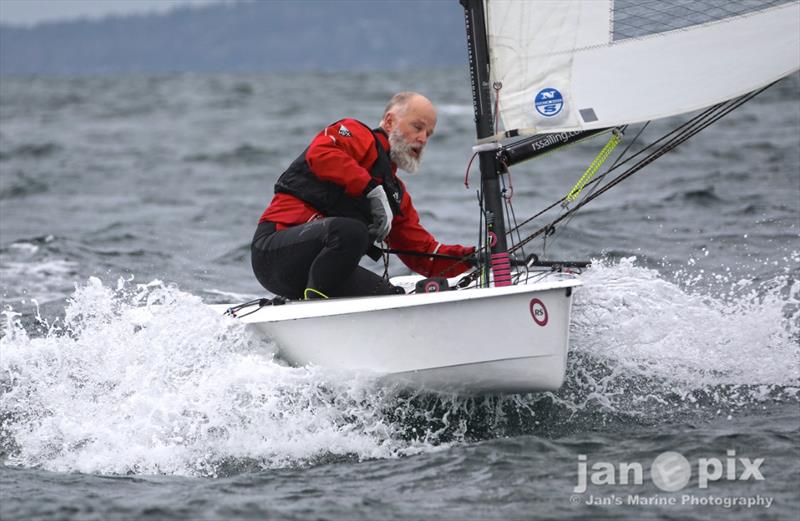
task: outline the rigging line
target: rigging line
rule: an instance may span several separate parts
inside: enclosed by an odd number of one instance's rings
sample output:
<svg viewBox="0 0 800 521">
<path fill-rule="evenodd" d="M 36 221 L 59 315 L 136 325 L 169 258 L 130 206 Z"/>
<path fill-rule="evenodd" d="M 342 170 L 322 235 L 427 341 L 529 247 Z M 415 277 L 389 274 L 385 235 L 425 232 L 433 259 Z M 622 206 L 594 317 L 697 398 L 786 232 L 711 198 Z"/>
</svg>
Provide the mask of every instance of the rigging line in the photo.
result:
<svg viewBox="0 0 800 521">
<path fill-rule="evenodd" d="M 523 243 L 526 243 L 542 233 L 547 233 L 553 226 L 576 212 L 586 204 L 629 177 L 641 169 L 694 135 L 698 131 L 714 122 L 712 120 L 695 132 L 688 132 L 676 138 L 655 151 L 631 167 L 626 171 L 609 181 L 609 183 L 599 189 L 589 197 L 587 197 L 569 211 L 555 219 L 529 236 Z"/>
<path fill-rule="evenodd" d="M 750 93 L 739 98 L 718 104 L 715 108 L 718 109 L 712 114 L 704 114 L 704 121 L 696 120 L 691 120 L 682 133 L 675 137 L 642 161 L 652 162 L 658 157 L 672 150 L 687 140 L 750 100 L 768 87 Z M 657 157 L 651 159 L 652 155 L 658 154 Z M 628 161 L 627 159 L 623 164 Z"/>
<path fill-rule="evenodd" d="M 479 223 L 478 234 L 479 232 L 477 251 L 482 253 L 488 243 L 488 232 L 485 217 L 485 213 L 483 203 L 483 193 L 480 189 L 476 191 L 478 200 L 479 210 Z M 481 276 L 483 275 L 484 266 L 480 266 Z M 483 284 L 483 279 L 480 280 L 479 286 Z"/>
<path fill-rule="evenodd" d="M 512 197 L 504 197 L 503 197 L 506 222 L 514 224 L 517 231 L 517 240 L 519 241 L 523 240 L 519 231 L 519 227 L 516 227 L 517 222 L 513 204 Z M 512 278 L 512 283 L 517 284 L 524 275 L 527 281 L 529 270 L 527 263 L 522 270 L 516 270 Z M 510 170 L 504 162 L 505 172 L 508 176 L 509 190 L 513 193 L 513 187 L 511 184 L 511 175 Z M 505 175 L 501 175 L 499 176 L 502 186 L 502 193 L 507 192 Z M 512 233 L 511 238 L 511 242 L 514 242 L 514 238 Z M 523 247 L 522 252 L 523 258 L 525 255 L 524 248 Z"/>
<path fill-rule="evenodd" d="M 561 205 L 565 199 L 563 196 L 562 198 L 556 201 L 552 204 L 531 217 L 527 219 L 513 229 L 508 231 L 507 234 L 511 233 L 519 228 L 521 228 L 538 217 L 542 215 L 557 206 Z"/>
<path fill-rule="evenodd" d="M 504 166 L 505 172 L 501 172 L 500 177 L 504 174 L 508 176 L 508 197 L 505 196 L 506 191 L 505 186 L 505 181 L 503 181 L 503 189 L 504 187 L 503 195 L 504 199 L 507 199 L 510 203 L 513 198 L 514 191 L 512 175 L 511 174 L 510 169 L 504 159 L 500 159 L 500 163 Z"/>
<path fill-rule="evenodd" d="M 625 148 L 618 156 L 617 158 L 607 170 L 607 172 L 611 170 L 616 167 L 619 162 L 627 153 L 634 143 L 636 143 L 643 132 L 652 121 L 647 121 L 640 129 L 634 137 Z M 620 129 L 624 133 L 629 125 L 625 125 Z"/>
<path fill-rule="evenodd" d="M 712 113 L 727 102 L 723 102 L 708 108 L 661 137 L 651 143 L 620 163 L 618 159 L 613 166 L 601 175 L 589 182 L 587 186 L 596 186 L 610 173 L 651 149 L 663 141 L 691 126 L 694 122 L 703 118 Z M 567 197 L 563 197 L 521 223 L 520 226 L 524 226 L 533 220 L 548 212 L 559 205 L 563 205 Z M 645 127 L 651 123 L 649 121 Z M 644 130 L 644 126 L 640 133 Z"/>
<path fill-rule="evenodd" d="M 672 140 L 645 158 L 625 172 L 614 179 L 601 189 L 597 194 L 583 202 L 571 211 L 575 211 L 591 200 L 603 193 L 642 168 L 673 149 L 726 115 L 762 91 L 760 91 L 744 99 L 736 100 L 736 102 L 721 107 L 719 111 L 706 121 Z M 543 231 L 547 229 L 547 226 L 527 239 L 529 240 Z M 556 223 L 559 219 L 550 224 L 551 225 Z"/>
<path fill-rule="evenodd" d="M 383 254 L 382 255 L 383 259 L 384 267 L 383 279 L 388 282 L 390 280 L 388 270 L 389 272 L 389 262 L 390 264 L 389 252 L 385 250 L 383 250 Z"/>
<path fill-rule="evenodd" d="M 566 196 L 565 196 L 527 219 L 520 224 L 506 231 L 507 236 L 516 231 L 540 216 L 546 213 L 558 205 L 563 205 L 566 200 Z M 603 176 L 601 176 L 586 184 L 586 186 L 591 186 Z M 618 128 L 623 132 L 627 129 L 628 125 L 624 125 Z M 630 144 L 623 153 L 619 156 L 615 162 L 615 165 L 630 146 Z M 508 169 L 507 164 L 506 167 Z M 513 192 L 513 185 L 512 190 Z"/>
<path fill-rule="evenodd" d="M 499 114 L 499 110 L 500 91 L 502 88 L 502 82 L 494 82 L 493 87 L 495 91 L 494 119 L 494 132 L 495 136 L 498 132 Z"/>
<path fill-rule="evenodd" d="M 520 231 L 519 232 L 520 228 L 517 225 L 517 221 L 513 205 L 509 200 L 508 204 L 513 221 L 514 225 L 514 230 L 518 231 L 517 232 L 517 241 L 521 241 L 522 237 Z M 522 249 L 523 257 L 525 254 L 524 249 Z M 512 238 L 513 240 L 513 235 Z"/>
<path fill-rule="evenodd" d="M 602 174 L 587 184 L 590 188 L 589 195 L 593 192 L 604 178 L 618 166 L 620 166 L 626 162 L 620 163 L 619 162 L 637 140 L 647 126 L 651 123 L 649 120 L 639 131 L 635 137 L 618 157 L 612 165 Z M 514 229 L 508 230 L 507 235 L 522 227 L 559 205 L 563 207 L 566 200 L 566 195 L 547 207 L 525 220 Z M 657 141 L 645 147 L 632 158 L 655 145 Z M 624 125 L 622 128 L 624 132 L 628 125 Z"/>
<path fill-rule="evenodd" d="M 624 149 L 617 157 L 614 161 L 607 169 L 598 179 L 600 179 L 620 165 L 620 162 L 626 155 L 631 148 L 639 139 L 645 130 L 651 122 L 651 120 L 647 120 L 641 127 L 633 138 L 627 145 Z M 623 125 L 625 126 L 621 127 L 623 134 L 627 129 L 628 125 Z M 597 188 L 595 187 L 593 190 Z"/>
<path fill-rule="evenodd" d="M 464 256 L 440 254 L 426 253 L 410 251 L 392 250 L 384 250 L 387 254 L 391 253 L 403 255 L 411 255 L 421 257 L 431 257 L 442 260 L 449 260 L 453 261 L 449 263 L 435 275 L 430 275 L 433 276 L 444 277 L 446 272 L 458 264 L 470 262 L 469 261 L 473 254 L 469 254 Z M 480 256 L 482 250 L 477 249 L 475 253 Z M 481 267 L 479 266 L 475 273 L 480 272 Z"/>
<path fill-rule="evenodd" d="M 702 112 L 694 116 L 674 129 L 652 143 L 649 144 L 617 165 L 607 173 L 611 172 L 612 170 L 622 166 L 655 147 L 666 140 L 674 139 L 675 135 L 679 135 L 690 129 L 704 119 L 714 114 L 730 101 L 726 101 L 709 108 Z"/>
<path fill-rule="evenodd" d="M 464 184 L 466 188 L 469 188 L 469 173 L 471 169 L 471 167 L 475 158 L 478 154 L 476 151 L 475 153 L 473 153 L 469 161 L 466 169 L 465 174 Z"/>
<path fill-rule="evenodd" d="M 597 157 L 581 178 L 565 197 L 562 206 L 565 210 L 569 208 L 569 203 L 574 202 L 586 186 L 590 186 L 590 188 L 584 197 L 591 196 L 600 185 L 599 183 L 591 184 L 589 182 L 591 178 L 605 161 L 613 150 L 623 138 L 628 125 L 625 125 L 612 130 L 614 135 L 603 148 Z M 569 217 L 557 230 L 552 231 L 551 245 L 560 237 L 562 232 L 566 229 L 577 214 L 572 213 Z M 613 166 L 619 162 L 623 154 L 630 148 L 630 144 L 625 149 L 622 154 L 618 154 L 613 164 L 607 168 L 604 174 L 608 172 Z M 546 259 L 547 234 L 544 241 L 542 255 Z M 595 167 L 595 163 L 605 154 L 606 157 Z M 591 172 L 594 167 L 594 172 Z"/>
<path fill-rule="evenodd" d="M 677 127 L 643 148 L 639 151 L 624 160 L 620 162 L 621 156 L 615 162 L 602 176 L 598 177 L 595 181 L 599 181 L 605 176 L 617 168 L 622 166 L 655 147 L 660 143 L 671 138 L 671 136 L 681 133 L 693 125 L 698 121 L 710 115 L 726 102 L 723 102 L 707 109 L 688 120 Z M 635 138 L 622 154 L 626 153 L 630 147 L 652 121 L 648 121 L 640 131 Z"/>
<path fill-rule="evenodd" d="M 506 222 L 507 223 L 516 225 L 516 218 L 515 214 L 513 210 L 513 205 L 512 201 L 510 197 L 503 197 L 504 203 L 504 210 Z M 505 193 L 507 189 L 506 190 L 505 176 L 500 175 L 500 179 L 502 186 L 502 193 Z M 506 173 L 511 174 L 506 166 Z M 513 239 L 514 241 L 513 235 L 510 236 L 513 243 Z M 518 237 L 521 241 L 521 237 L 518 232 Z M 513 188 L 510 189 L 513 191 Z M 510 183 L 510 176 L 509 181 Z"/>
<path fill-rule="evenodd" d="M 651 149 L 661 142 L 673 135 L 684 130 L 692 125 L 696 121 L 707 116 L 722 105 L 728 102 L 724 102 L 707 109 L 701 113 L 696 115 L 690 120 L 680 125 L 654 142 L 649 144 L 639 151 L 630 157 L 610 168 L 605 173 L 591 181 L 588 185 L 593 185 L 597 186 L 605 177 L 618 168 L 622 166 Z M 536 218 L 547 212 L 565 201 L 565 197 L 563 197 L 546 208 L 521 223 L 520 226 L 524 226 Z"/>
<path fill-rule="evenodd" d="M 671 135 L 679 131 L 689 124 L 691 120 L 683 124 L 642 149 L 624 161 L 611 167 L 607 171 L 590 182 L 587 186 L 597 186 L 607 175 L 653 147 Z M 522 222 L 519 226 L 524 226 L 559 205 L 563 205 L 567 197 L 563 197 L 556 201 L 531 217 Z M 709 113 L 713 108 L 705 111 L 694 117 L 701 117 Z"/>
<path fill-rule="evenodd" d="M 597 178 L 598 183 L 589 183 L 590 188 L 584 197 L 591 197 L 594 192 L 602 185 L 598 182 L 603 178 L 618 165 L 620 161 L 627 153 L 630 149 L 638 140 L 644 131 L 650 123 L 648 120 L 639 130 L 632 140 L 628 144 L 622 152 L 618 154 L 618 155 L 614 162 L 608 167 L 606 171 Z M 550 242 L 551 246 L 560 236 L 562 231 L 569 225 L 576 214 L 573 213 L 564 224 L 552 234 L 553 236 Z M 627 129 L 629 125 L 625 125 L 620 128 L 620 132 L 624 133 Z M 545 252 L 543 252 L 543 258 L 545 258 Z"/>
<path fill-rule="evenodd" d="M 508 198 L 504 198 L 506 209 L 507 219 L 506 217 L 506 222 L 510 224 L 513 223 L 512 233 L 505 234 L 510 237 L 512 242 L 514 242 L 513 230 L 516 230 L 517 234 L 517 242 L 522 240 L 522 238 L 515 213 L 511 195 Z M 513 187 L 510 169 L 504 161 L 503 165 L 508 176 L 510 190 L 513 197 Z M 503 176 L 500 176 L 504 190 L 505 188 L 505 180 Z M 524 249 L 521 250 L 524 256 Z"/>
<path fill-rule="evenodd" d="M 624 135 L 620 130 L 616 128 L 612 130 L 612 135 L 608 141 L 579 179 L 570 190 L 566 196 L 566 201 L 565 205 L 576 200 L 586 185 L 591 179 L 600 169 L 607 160 L 613 151 L 618 145 Z"/>
<path fill-rule="evenodd" d="M 529 236 L 519 244 L 508 251 L 510 252 L 528 242 L 570 214 L 576 211 L 592 200 L 618 184 L 646 166 L 703 130 L 770 87 L 774 83 L 736 99 L 721 103 L 715 106 L 716 111 L 703 121 L 696 121 L 693 117 L 691 128 L 677 136 L 612 180 L 590 197 L 583 200 L 566 214 L 558 218 Z"/>
<path fill-rule="evenodd" d="M 428 257 L 445 260 L 453 260 L 459 262 L 465 261 L 470 256 L 462 256 L 428 252 L 424 252 L 409 250 L 401 250 L 389 248 L 380 248 L 381 253 L 387 256 L 390 254 L 411 256 L 418 257 Z"/>
</svg>

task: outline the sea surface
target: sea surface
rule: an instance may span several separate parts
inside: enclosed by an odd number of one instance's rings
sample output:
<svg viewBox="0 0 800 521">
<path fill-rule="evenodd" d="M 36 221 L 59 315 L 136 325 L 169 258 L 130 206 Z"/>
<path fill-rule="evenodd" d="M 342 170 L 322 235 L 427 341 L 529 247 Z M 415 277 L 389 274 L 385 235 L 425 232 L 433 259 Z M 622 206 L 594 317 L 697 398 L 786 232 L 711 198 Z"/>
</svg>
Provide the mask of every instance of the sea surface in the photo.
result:
<svg viewBox="0 0 800 521">
<path fill-rule="evenodd" d="M 552 258 L 594 261 L 575 296 L 566 384 L 556 393 L 466 398 L 382 388 L 369 376 L 287 366 L 273 356 L 278 347 L 207 309 L 206 303 L 235 303 L 265 295 L 249 270 L 249 241 L 278 175 L 326 123 L 352 116 L 376 126 L 388 97 L 406 88 L 426 93 L 439 108 L 439 122 L 418 175 L 404 177 L 426 227 L 444 242 L 476 243 L 478 170 L 473 166 L 467 189 L 463 182 L 475 133 L 467 72 L 460 69 L 413 72 L 269 75 L 265 76 L 191 75 L 0 79 L 0 518 L 4 520 L 487 519 L 798 519 L 800 500 L 800 76 L 789 77 L 587 206 L 544 243 L 536 240 L 527 250 Z M 602 136 L 511 169 L 515 215 L 521 220 L 566 194 L 606 142 Z M 656 137 L 685 118 L 652 123 L 631 150 Z M 408 274 L 400 262 L 391 261 L 392 275 Z M 621 151 L 639 129 L 630 128 Z M 546 223 L 541 217 L 522 234 Z"/>
</svg>

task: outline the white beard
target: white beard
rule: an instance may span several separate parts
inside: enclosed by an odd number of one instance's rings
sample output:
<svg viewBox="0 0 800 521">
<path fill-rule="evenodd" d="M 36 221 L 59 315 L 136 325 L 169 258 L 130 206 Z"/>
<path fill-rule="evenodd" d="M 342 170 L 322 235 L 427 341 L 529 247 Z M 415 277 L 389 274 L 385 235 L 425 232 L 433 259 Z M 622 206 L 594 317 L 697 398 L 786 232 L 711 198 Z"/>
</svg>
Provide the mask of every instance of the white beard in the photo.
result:
<svg viewBox="0 0 800 521">
<path fill-rule="evenodd" d="M 389 134 L 390 154 L 390 158 L 398 168 L 412 174 L 416 173 L 420 165 L 422 154 L 421 150 L 419 157 L 414 157 L 412 153 L 414 146 L 406 142 L 404 138 L 396 127 Z"/>
</svg>

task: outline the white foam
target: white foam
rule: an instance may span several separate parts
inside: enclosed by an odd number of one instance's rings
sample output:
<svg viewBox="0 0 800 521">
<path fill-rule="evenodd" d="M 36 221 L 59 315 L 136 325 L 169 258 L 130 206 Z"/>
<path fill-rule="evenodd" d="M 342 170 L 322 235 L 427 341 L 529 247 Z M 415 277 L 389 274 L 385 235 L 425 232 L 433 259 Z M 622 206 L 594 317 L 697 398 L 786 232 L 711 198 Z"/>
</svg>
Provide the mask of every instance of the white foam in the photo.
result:
<svg viewBox="0 0 800 521">
<path fill-rule="evenodd" d="M 584 278 L 585 286 L 576 294 L 572 330 L 572 348 L 578 359 L 573 386 L 582 387 L 583 400 L 599 402 L 605 408 L 635 413 L 634 401 L 664 402 L 666 396 L 676 394 L 689 399 L 697 391 L 716 393 L 716 398 L 726 406 L 745 405 L 761 398 L 765 399 L 777 390 L 781 395 L 796 396 L 800 385 L 800 346 L 797 339 L 800 332 L 800 286 L 787 275 L 756 283 L 751 280 L 726 281 L 727 292 L 710 294 L 701 293 L 699 280 L 705 277 L 719 284 L 718 275 L 691 273 L 690 280 L 670 282 L 653 269 L 637 266 L 635 257 L 614 264 L 595 262 Z M 727 396 L 720 396 L 720 387 L 729 389 Z M 690 277 L 684 272 L 679 272 L 677 277 Z"/>
<path fill-rule="evenodd" d="M 271 346 L 252 336 L 239 324 L 212 311 L 197 298 L 161 284 L 137 287 L 134 292 L 115 291 L 93 278 L 75 292 L 65 312 L 64 322 L 52 326 L 46 335 L 32 338 L 22 327 L 14 313 L 8 311 L 4 337 L 0 341 L 2 375 L 0 382 L 7 390 L 0 398 L 0 414 L 8 418 L 3 436 L 12 438 L 15 446 L 8 463 L 54 470 L 106 473 L 214 474 L 219 463 L 230 459 L 252 461 L 263 467 L 284 466 L 326 455 L 356 455 L 361 458 L 392 457 L 425 449 L 425 444 L 400 441 L 380 411 L 382 395 L 371 380 L 315 369 L 289 368 L 273 360 Z"/>
<path fill-rule="evenodd" d="M 643 364 L 657 366 L 656 375 L 701 384 L 762 384 L 797 385 L 799 376 L 796 370 L 800 361 L 800 348 L 795 341 L 799 332 L 797 308 L 788 316 L 784 314 L 787 305 L 800 303 L 800 285 L 787 279 L 788 296 L 781 295 L 781 288 L 763 284 L 768 290 L 764 294 L 749 281 L 741 281 L 734 284 L 740 291 L 721 295 L 704 295 L 663 279 L 655 270 L 636 266 L 633 257 L 611 266 L 599 264 L 587 273 L 585 290 L 578 295 L 574 320 L 576 335 L 575 346 L 592 354 L 619 361 L 635 370 Z"/>
<path fill-rule="evenodd" d="M 666 280 L 657 271 L 638 266 L 633 258 L 615 264 L 599 262 L 585 275 L 585 285 L 576 294 L 570 363 L 565 388 L 558 393 L 496 400 L 428 399 L 400 396 L 379 386 L 367 375 L 343 374 L 319 368 L 290 368 L 273 358 L 274 346 L 256 337 L 234 320 L 214 313 L 196 297 L 157 281 L 136 287 L 123 280 L 113 288 L 94 278 L 77 288 L 64 311 L 64 317 L 41 332 L 37 326 L 24 327 L 15 311 L 7 310 L 0 350 L 0 417 L 3 421 L 0 443 L 8 455 L 6 463 L 65 472 L 214 475 L 231 463 L 268 468 L 313 462 L 322 457 L 388 458 L 435 450 L 463 441 L 469 431 L 502 436 L 508 410 L 536 419 L 538 401 L 551 400 L 568 410 L 557 421 L 569 423 L 575 410 L 616 412 L 648 418 L 693 407 L 717 408 L 756 403 L 776 396 L 798 399 L 798 286 L 785 277 L 759 283 L 732 284 L 731 295 L 704 295 L 698 288 Z M 711 395 L 710 404 L 698 404 L 701 394 Z"/>
</svg>

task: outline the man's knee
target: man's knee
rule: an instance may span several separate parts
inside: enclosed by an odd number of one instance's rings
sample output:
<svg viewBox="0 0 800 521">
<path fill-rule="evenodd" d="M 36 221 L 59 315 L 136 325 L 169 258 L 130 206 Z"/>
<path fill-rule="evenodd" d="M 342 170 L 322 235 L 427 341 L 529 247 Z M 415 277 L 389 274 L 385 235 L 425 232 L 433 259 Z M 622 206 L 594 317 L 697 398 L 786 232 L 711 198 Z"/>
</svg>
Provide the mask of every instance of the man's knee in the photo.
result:
<svg viewBox="0 0 800 521">
<path fill-rule="evenodd" d="M 358 220 L 349 218 L 340 217 L 332 219 L 329 226 L 328 241 L 328 246 L 335 249 L 352 251 L 356 251 L 362 254 L 366 251 L 369 241 L 369 236 L 366 224 Z"/>
</svg>

